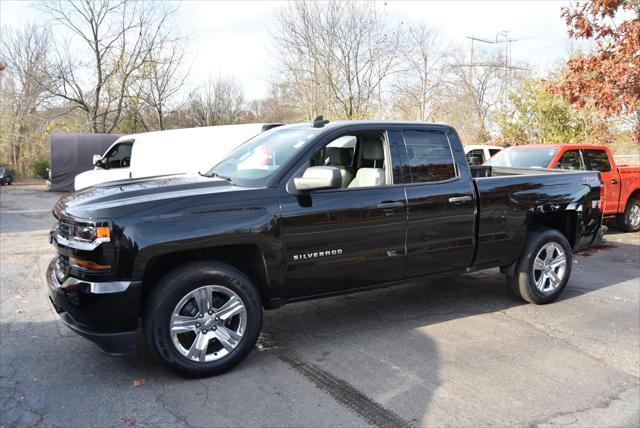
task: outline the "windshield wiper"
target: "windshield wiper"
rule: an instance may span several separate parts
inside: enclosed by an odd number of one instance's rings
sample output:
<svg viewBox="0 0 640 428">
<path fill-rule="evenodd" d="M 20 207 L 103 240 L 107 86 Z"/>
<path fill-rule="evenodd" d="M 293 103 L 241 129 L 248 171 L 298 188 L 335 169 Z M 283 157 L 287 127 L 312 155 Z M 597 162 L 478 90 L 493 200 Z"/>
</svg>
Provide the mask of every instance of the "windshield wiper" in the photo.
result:
<svg viewBox="0 0 640 428">
<path fill-rule="evenodd" d="M 211 178 L 220 178 L 225 180 L 229 182 L 229 183 L 233 183 L 233 181 L 230 177 L 219 174 L 215 172 L 212 172 L 205 174 L 198 172 L 200 176 Z"/>
</svg>

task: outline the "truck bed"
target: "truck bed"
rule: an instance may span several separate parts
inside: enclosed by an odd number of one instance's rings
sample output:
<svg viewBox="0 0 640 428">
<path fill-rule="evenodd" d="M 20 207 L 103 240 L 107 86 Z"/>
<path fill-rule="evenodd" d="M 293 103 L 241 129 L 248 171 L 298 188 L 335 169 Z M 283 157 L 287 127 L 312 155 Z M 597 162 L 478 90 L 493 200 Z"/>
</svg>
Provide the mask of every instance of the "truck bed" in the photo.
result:
<svg viewBox="0 0 640 428">
<path fill-rule="evenodd" d="M 576 171 L 571 171 L 559 169 L 537 168 L 521 168 L 484 165 L 482 166 L 471 166 L 472 177 L 477 178 L 481 178 L 505 176 L 530 175 L 541 175 L 545 174 L 578 172 Z"/>
<path fill-rule="evenodd" d="M 601 218 L 600 205 L 592 203 L 600 199 L 601 179 L 598 172 L 588 171 L 571 171 L 555 169 L 480 166 L 471 168 L 474 184 L 477 194 L 478 205 L 476 238 L 478 244 L 473 264 L 477 267 L 485 265 L 506 265 L 516 258 L 526 237 L 529 228 L 527 223 L 534 214 L 541 214 L 557 218 L 559 222 L 571 221 L 579 232 L 575 234 L 589 237 L 585 239 L 577 239 L 570 243 L 575 250 L 590 243 L 599 222 L 588 222 L 591 217 Z M 567 212 L 575 213 L 576 218 L 566 218 Z"/>
</svg>

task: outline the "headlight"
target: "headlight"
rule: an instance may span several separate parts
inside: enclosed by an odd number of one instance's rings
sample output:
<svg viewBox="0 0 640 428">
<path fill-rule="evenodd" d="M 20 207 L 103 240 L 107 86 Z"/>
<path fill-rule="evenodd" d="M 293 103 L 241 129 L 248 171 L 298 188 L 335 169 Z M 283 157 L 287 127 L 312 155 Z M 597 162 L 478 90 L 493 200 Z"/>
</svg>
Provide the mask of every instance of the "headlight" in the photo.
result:
<svg viewBox="0 0 640 428">
<path fill-rule="evenodd" d="M 72 229 L 70 237 L 79 240 L 88 242 L 92 242 L 100 239 L 101 242 L 108 242 L 110 239 L 110 230 L 108 226 L 99 226 L 94 223 L 75 223 Z"/>
<path fill-rule="evenodd" d="M 80 222 L 72 220 L 68 218 L 61 218 L 58 224 L 58 232 L 61 237 L 73 241 L 77 241 L 89 243 L 96 242 L 110 242 L 110 229 L 106 222 Z"/>
</svg>

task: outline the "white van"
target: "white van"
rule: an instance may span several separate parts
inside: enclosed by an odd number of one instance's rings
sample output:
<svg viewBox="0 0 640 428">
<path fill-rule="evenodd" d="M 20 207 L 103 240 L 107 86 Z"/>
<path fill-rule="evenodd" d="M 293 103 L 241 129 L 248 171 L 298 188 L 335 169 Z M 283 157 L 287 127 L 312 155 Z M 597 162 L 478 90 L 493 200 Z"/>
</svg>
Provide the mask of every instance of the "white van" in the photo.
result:
<svg viewBox="0 0 640 428">
<path fill-rule="evenodd" d="M 504 147 L 492 145 L 465 145 L 464 149 L 467 161 L 470 165 L 480 165 L 497 153 L 503 149 Z"/>
<path fill-rule="evenodd" d="M 253 124 L 231 125 L 167 130 L 122 136 L 102 155 L 94 155 L 94 169 L 77 175 L 74 182 L 75 191 L 100 183 L 130 178 L 136 178 L 170 174 L 206 172 L 233 150 L 249 139 L 278 124 Z"/>
</svg>

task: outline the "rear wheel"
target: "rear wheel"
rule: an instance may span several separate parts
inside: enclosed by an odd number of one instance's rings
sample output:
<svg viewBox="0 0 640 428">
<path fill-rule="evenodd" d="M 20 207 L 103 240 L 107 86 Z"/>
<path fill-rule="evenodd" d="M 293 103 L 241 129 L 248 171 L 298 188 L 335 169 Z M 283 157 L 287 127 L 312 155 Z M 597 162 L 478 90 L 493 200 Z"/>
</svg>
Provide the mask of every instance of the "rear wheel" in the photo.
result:
<svg viewBox="0 0 640 428">
<path fill-rule="evenodd" d="M 624 213 L 616 215 L 617 224 L 619 229 L 626 232 L 634 232 L 640 230 L 640 199 L 631 197 L 627 203 Z"/>
<path fill-rule="evenodd" d="M 184 375 L 198 377 L 219 374 L 231 369 L 248 355 L 257 340 L 262 325 L 262 310 L 258 293 L 247 277 L 232 267 L 222 263 L 204 262 L 190 264 L 170 272 L 154 287 L 146 306 L 144 325 L 146 338 L 153 355 L 171 369 Z"/>
<path fill-rule="evenodd" d="M 557 299 L 564 289 L 570 276 L 572 263 L 572 254 L 570 245 L 565 236 L 556 230 L 550 228 L 528 233 L 527 243 L 524 250 L 516 265 L 515 276 L 507 278 L 513 292 L 527 302 L 538 304 L 544 304 L 549 303 Z"/>
</svg>

